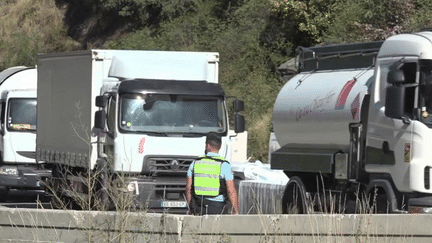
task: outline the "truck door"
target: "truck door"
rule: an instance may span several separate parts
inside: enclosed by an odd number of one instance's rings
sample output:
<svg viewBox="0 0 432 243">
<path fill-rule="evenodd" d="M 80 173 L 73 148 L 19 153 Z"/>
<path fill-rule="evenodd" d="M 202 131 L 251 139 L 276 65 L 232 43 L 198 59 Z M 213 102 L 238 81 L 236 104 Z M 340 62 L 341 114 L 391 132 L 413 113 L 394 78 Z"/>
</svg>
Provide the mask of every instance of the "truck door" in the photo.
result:
<svg viewBox="0 0 432 243">
<path fill-rule="evenodd" d="M 382 59 L 377 63 L 375 84 L 372 90 L 372 95 L 369 110 L 367 138 L 366 143 L 365 168 L 368 173 L 373 173 L 373 178 L 380 177 L 387 179 L 392 179 L 396 187 L 400 191 L 409 190 L 409 169 L 412 155 L 413 143 L 413 129 L 415 124 L 415 120 L 419 119 L 416 111 L 418 110 L 418 97 L 419 67 L 417 58 L 405 58 L 394 58 Z M 389 80 L 389 72 L 396 69 L 399 70 L 399 74 L 403 74 L 404 80 L 397 83 Z M 400 117 L 395 118 L 390 115 L 391 109 L 395 104 L 400 106 Z"/>
</svg>

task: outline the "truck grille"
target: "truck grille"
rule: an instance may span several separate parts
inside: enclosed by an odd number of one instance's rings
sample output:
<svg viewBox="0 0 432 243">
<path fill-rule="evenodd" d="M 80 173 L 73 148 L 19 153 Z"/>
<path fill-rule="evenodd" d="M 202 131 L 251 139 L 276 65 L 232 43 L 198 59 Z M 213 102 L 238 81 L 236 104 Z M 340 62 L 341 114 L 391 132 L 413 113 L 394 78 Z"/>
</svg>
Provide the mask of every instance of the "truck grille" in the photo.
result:
<svg viewBox="0 0 432 243">
<path fill-rule="evenodd" d="M 183 184 L 179 185 L 157 185 L 155 188 L 155 190 L 157 193 L 166 191 L 171 193 L 174 192 L 184 192 L 186 187 L 184 186 L 186 185 Z"/>
<path fill-rule="evenodd" d="M 178 177 L 174 178 L 170 177 L 166 177 L 158 178 L 160 180 L 157 180 L 154 191 L 156 199 L 173 200 L 184 200 L 184 196 L 186 181 L 184 177 L 182 176 L 183 177 Z"/>
<path fill-rule="evenodd" d="M 197 157 L 174 157 L 176 158 L 170 157 L 150 157 L 145 159 L 145 162 L 143 167 L 143 171 L 147 171 L 153 173 L 176 173 L 174 172 L 186 173 L 190 165 Z M 144 167 L 148 166 L 147 169 Z"/>
</svg>

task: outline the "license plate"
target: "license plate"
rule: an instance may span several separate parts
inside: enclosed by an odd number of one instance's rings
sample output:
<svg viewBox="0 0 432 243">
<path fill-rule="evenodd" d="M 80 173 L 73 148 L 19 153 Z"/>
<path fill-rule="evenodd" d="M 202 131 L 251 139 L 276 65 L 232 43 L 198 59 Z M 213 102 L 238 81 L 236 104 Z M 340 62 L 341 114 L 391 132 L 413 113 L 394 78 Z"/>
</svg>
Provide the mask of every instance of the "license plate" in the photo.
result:
<svg viewBox="0 0 432 243">
<path fill-rule="evenodd" d="M 173 208 L 180 208 L 187 207 L 187 203 L 184 201 L 163 201 L 162 203 L 162 207 Z"/>
<path fill-rule="evenodd" d="M 0 174 L 7 175 L 18 175 L 18 171 L 16 167 L 0 167 Z"/>
</svg>

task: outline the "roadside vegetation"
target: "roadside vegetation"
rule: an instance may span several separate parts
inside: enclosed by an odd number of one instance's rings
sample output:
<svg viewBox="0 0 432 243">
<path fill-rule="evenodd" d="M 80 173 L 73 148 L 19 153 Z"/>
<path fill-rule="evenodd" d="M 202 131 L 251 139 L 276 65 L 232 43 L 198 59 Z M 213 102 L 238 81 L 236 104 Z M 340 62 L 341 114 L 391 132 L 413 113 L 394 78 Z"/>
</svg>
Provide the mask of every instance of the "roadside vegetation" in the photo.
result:
<svg viewBox="0 0 432 243">
<path fill-rule="evenodd" d="M 4 0 L 0 2 L 0 70 L 13 66 L 27 65 L 30 66 L 35 65 L 37 53 L 45 53 L 58 52 L 70 50 L 77 50 L 81 48 L 80 44 L 67 35 L 67 27 L 63 22 L 63 18 L 64 10 L 57 8 L 53 0 Z"/>
<path fill-rule="evenodd" d="M 271 126 L 271 115 L 274 100 L 283 83 L 279 77 L 283 72 L 277 67 L 296 55 L 295 49 L 299 46 L 381 40 L 395 34 L 417 31 L 432 24 L 432 3 L 428 0 L 259 0 L 187 0 L 181 1 L 161 0 L 4 0 L 0 2 L 0 69 L 18 65 L 35 65 L 37 53 L 46 53 L 99 48 L 186 51 L 212 51 L 220 53 L 220 81 L 227 94 L 231 96 L 237 96 L 245 101 L 247 126 L 249 134 L 248 155 L 265 162 L 267 160 L 268 136 Z"/>
</svg>

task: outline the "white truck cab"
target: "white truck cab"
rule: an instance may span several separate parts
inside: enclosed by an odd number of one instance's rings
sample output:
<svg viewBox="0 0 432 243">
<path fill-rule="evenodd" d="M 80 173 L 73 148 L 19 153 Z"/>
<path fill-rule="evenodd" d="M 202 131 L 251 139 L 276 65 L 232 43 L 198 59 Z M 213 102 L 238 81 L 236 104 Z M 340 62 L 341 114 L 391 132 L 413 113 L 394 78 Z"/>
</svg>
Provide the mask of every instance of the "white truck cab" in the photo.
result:
<svg viewBox="0 0 432 243">
<path fill-rule="evenodd" d="M 226 96 L 218 82 L 219 53 L 210 52 L 132 51 L 124 50 L 93 50 L 84 52 L 49 54 L 39 56 L 38 65 L 38 108 L 37 159 L 56 165 L 52 175 L 59 180 L 66 177 L 55 171 L 71 171 L 72 177 L 84 171 L 110 168 L 105 173 L 123 176 L 128 193 L 135 194 L 137 205 L 155 211 L 185 212 L 189 209 L 184 196 L 187 170 L 191 162 L 205 153 L 205 135 L 210 132 L 216 132 L 222 136 L 222 144 L 221 155 L 232 162 L 239 161 L 246 161 L 246 140 L 247 134 L 244 130 L 244 117 L 236 113 L 243 109 L 243 102 L 236 99 L 234 107 L 235 130 L 230 127 Z"/>
<path fill-rule="evenodd" d="M 37 85 L 37 73 L 35 68 L 19 67 L 16 67 L 5 70 L 0 73 L 0 94 L 1 110 L 0 149 L 1 153 L 0 168 L 0 186 L 9 189 L 13 188 L 18 189 L 39 189 L 43 187 L 39 182 L 50 176 L 51 170 L 44 168 L 42 164 L 38 164 L 35 159 L 36 151 L 36 109 L 37 101 L 36 97 L 37 93 L 36 89 Z"/>
</svg>

